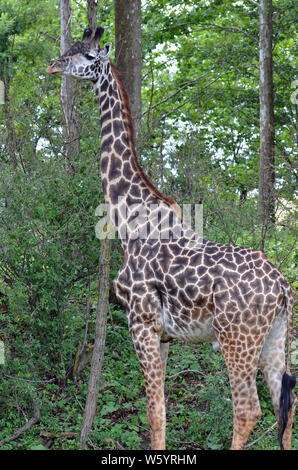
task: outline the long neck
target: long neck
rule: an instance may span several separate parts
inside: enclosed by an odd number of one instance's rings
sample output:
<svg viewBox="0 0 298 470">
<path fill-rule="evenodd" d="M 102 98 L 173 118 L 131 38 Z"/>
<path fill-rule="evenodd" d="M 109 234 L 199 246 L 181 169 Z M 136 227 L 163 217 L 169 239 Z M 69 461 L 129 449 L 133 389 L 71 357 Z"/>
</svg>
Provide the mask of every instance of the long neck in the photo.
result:
<svg viewBox="0 0 298 470">
<path fill-rule="evenodd" d="M 134 146 L 127 101 L 120 87 L 120 83 L 113 66 L 109 61 L 105 65 L 105 72 L 99 83 L 95 85 L 95 91 L 98 96 L 99 100 L 101 123 L 101 175 L 103 188 L 106 202 L 113 205 L 118 204 L 118 198 L 126 196 L 131 187 L 131 182 L 133 178 L 138 176 Z"/>
<path fill-rule="evenodd" d="M 138 205 L 148 206 L 162 200 L 169 206 L 176 204 L 172 199 L 163 195 L 153 186 L 144 173 L 137 159 L 133 139 L 133 133 L 127 96 L 115 67 L 108 61 L 105 65 L 105 72 L 100 81 L 95 84 L 95 92 L 99 99 L 101 123 L 101 177 L 105 200 L 108 206 L 110 214 L 117 228 L 125 226 L 131 214 L 126 212 L 132 207 Z"/>
</svg>

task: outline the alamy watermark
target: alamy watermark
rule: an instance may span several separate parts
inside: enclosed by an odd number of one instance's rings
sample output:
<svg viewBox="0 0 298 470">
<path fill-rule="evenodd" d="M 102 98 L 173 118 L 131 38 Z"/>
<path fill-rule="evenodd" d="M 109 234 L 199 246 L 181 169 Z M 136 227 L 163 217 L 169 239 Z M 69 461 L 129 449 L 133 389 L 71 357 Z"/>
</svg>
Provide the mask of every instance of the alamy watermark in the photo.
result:
<svg viewBox="0 0 298 470">
<path fill-rule="evenodd" d="M 127 198 L 118 198 L 118 204 L 113 206 L 109 206 L 103 203 L 96 208 L 95 215 L 100 218 L 95 227 L 95 234 L 98 239 L 105 239 L 103 238 L 115 239 L 116 233 L 121 240 L 153 240 L 157 239 L 164 240 L 177 240 L 184 237 L 197 246 L 201 241 L 203 237 L 203 204 L 183 204 L 181 209 L 177 206 L 169 206 L 165 204 L 127 204 Z"/>
<path fill-rule="evenodd" d="M 0 80 L 0 104 L 4 104 L 5 99 L 4 88 L 4 82 Z"/>
<path fill-rule="evenodd" d="M 291 103 L 297 105 L 298 103 L 298 78 L 291 83 L 291 88 L 295 88 L 295 90 L 291 95 Z"/>
<path fill-rule="evenodd" d="M 5 349 L 4 342 L 2 341 L 0 341 L 0 365 L 3 364 L 4 364 L 5 360 Z"/>
</svg>

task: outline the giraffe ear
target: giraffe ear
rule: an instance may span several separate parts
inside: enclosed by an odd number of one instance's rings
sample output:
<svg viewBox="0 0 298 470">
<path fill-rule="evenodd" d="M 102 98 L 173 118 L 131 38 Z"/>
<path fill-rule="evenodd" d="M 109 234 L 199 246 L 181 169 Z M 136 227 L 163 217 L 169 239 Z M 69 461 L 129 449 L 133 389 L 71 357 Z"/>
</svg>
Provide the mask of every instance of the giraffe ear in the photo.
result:
<svg viewBox="0 0 298 470">
<path fill-rule="evenodd" d="M 86 28 L 88 29 L 85 29 L 83 35 L 82 42 L 88 42 L 91 38 L 92 34 L 92 30 L 90 28 Z"/>
<path fill-rule="evenodd" d="M 104 32 L 104 28 L 102 27 L 97 27 L 95 32 L 94 39 L 94 40 L 99 41 L 101 38 Z"/>
<path fill-rule="evenodd" d="M 104 45 L 103 50 L 102 48 L 99 54 L 102 60 L 107 60 L 109 57 L 111 53 L 112 49 L 112 43 L 108 43 Z"/>
</svg>

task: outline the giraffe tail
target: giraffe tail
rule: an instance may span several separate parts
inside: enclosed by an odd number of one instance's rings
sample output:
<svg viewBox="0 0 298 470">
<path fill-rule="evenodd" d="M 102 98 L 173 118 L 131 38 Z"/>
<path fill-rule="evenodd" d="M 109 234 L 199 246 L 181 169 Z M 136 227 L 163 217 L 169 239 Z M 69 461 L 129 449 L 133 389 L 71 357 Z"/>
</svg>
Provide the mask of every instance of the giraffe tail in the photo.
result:
<svg viewBox="0 0 298 470">
<path fill-rule="evenodd" d="M 287 426 L 288 422 L 288 418 L 289 412 L 295 402 L 295 396 L 292 391 L 296 384 L 296 380 L 295 376 L 290 374 L 291 347 L 293 332 L 293 320 L 292 316 L 293 306 L 293 297 L 292 293 L 285 292 L 285 303 L 284 308 L 287 314 L 287 357 L 286 370 L 283 375 L 282 378 L 279 408 L 279 431 L 278 438 L 281 450 L 283 450 L 283 436 Z"/>
<path fill-rule="evenodd" d="M 296 384 L 296 380 L 295 376 L 287 374 L 285 371 L 282 378 L 282 382 L 280 398 L 279 417 L 279 431 L 278 438 L 281 450 L 283 450 L 283 436 L 288 423 L 288 415 L 295 401 L 294 393 L 293 395 L 292 391 Z"/>
</svg>

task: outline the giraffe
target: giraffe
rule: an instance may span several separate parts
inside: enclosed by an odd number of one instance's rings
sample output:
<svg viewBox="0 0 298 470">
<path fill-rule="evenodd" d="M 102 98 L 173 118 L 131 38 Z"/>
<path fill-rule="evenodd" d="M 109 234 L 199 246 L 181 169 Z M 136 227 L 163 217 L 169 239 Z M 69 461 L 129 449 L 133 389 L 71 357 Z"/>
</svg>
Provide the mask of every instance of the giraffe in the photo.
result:
<svg viewBox="0 0 298 470">
<path fill-rule="evenodd" d="M 50 63 L 46 70 L 50 75 L 63 74 L 92 81 L 99 104 L 101 123 L 101 180 L 106 203 L 124 251 L 123 264 L 114 281 L 115 292 L 126 313 L 130 333 L 143 373 L 147 399 L 147 415 L 152 449 L 165 450 L 166 417 L 164 387 L 169 343 L 174 337 L 192 343 L 217 341 L 225 359 L 230 383 L 233 405 L 233 435 L 231 449 L 242 449 L 261 413 L 256 386 L 256 374 L 259 366 L 269 388 L 279 428 L 279 441 L 282 449 L 290 449 L 293 417 L 297 400 L 294 394 L 295 378 L 290 372 L 290 350 L 293 326 L 292 321 L 293 295 L 288 282 L 262 252 L 239 246 L 216 243 L 200 237 L 183 221 L 179 207 L 173 199 L 160 193 L 142 170 L 134 146 L 132 125 L 127 95 L 118 72 L 110 59 L 112 46 L 109 42 L 100 48 L 100 40 L 104 30 L 100 26 L 94 31 L 85 29 L 82 40 L 77 42 L 63 55 Z M 286 335 L 288 339 L 287 357 L 285 353 Z"/>
</svg>

